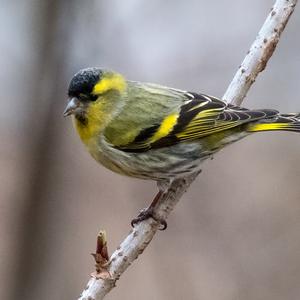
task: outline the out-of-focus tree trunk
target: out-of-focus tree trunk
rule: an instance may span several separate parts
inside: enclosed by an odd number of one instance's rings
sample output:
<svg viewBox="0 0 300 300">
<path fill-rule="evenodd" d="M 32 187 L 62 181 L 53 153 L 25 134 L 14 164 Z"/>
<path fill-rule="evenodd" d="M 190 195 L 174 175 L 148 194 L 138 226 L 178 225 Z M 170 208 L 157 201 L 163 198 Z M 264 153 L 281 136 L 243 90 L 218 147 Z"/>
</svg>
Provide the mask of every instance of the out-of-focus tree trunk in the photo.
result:
<svg viewBox="0 0 300 300">
<path fill-rule="evenodd" d="M 65 89 L 65 61 L 68 55 L 67 40 L 72 18 L 72 1 L 49 0 L 36 4 L 33 8 L 34 12 L 33 30 L 36 34 L 36 57 L 34 74 L 27 74 L 33 77 L 30 98 L 27 102 L 29 114 L 24 134 L 28 139 L 24 151 L 24 161 L 25 169 L 24 174 L 27 184 L 27 190 L 21 192 L 24 205 L 19 219 L 15 221 L 19 223 L 19 236 L 14 238 L 18 240 L 15 255 L 16 272 L 12 279 L 12 299 L 32 299 L 35 287 L 38 283 L 38 280 L 43 278 L 43 272 L 46 268 L 43 264 L 47 255 L 51 255 L 51 245 L 47 244 L 46 234 L 48 222 L 46 213 L 49 207 L 47 195 L 47 185 L 51 176 L 51 164 L 54 155 L 58 155 L 57 150 L 58 136 L 60 135 L 59 126 L 62 119 L 61 105 L 58 105 L 65 99 L 61 99 L 62 89 Z"/>
</svg>

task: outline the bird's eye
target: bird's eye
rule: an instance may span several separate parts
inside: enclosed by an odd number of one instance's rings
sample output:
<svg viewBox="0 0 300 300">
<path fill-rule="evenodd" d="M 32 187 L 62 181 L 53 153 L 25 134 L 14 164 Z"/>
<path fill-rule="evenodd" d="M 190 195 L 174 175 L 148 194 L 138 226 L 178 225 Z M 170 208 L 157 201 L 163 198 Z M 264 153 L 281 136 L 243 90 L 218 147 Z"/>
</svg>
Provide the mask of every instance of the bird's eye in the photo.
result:
<svg viewBox="0 0 300 300">
<path fill-rule="evenodd" d="M 89 97 L 90 101 L 96 101 L 98 97 L 99 96 L 94 95 L 90 95 Z"/>
<path fill-rule="evenodd" d="M 78 98 L 83 102 L 94 101 L 97 99 L 97 96 L 93 95 L 88 95 L 81 93 L 80 93 Z"/>
</svg>

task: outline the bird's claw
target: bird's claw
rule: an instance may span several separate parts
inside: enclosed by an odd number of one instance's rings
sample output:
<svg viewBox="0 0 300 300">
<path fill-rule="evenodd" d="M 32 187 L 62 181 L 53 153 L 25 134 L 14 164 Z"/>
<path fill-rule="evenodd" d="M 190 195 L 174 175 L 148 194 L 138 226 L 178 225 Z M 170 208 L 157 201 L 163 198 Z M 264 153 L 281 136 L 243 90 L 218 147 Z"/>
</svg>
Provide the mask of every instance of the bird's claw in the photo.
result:
<svg viewBox="0 0 300 300">
<path fill-rule="evenodd" d="M 167 228 L 167 224 L 166 220 L 163 219 L 156 216 L 155 215 L 153 209 L 154 208 L 149 207 L 140 211 L 139 215 L 131 221 L 131 226 L 134 227 L 134 226 L 142 221 L 146 220 L 150 218 L 154 219 L 156 222 L 160 224 L 160 226 L 159 230 L 163 231 L 164 230 Z"/>
</svg>

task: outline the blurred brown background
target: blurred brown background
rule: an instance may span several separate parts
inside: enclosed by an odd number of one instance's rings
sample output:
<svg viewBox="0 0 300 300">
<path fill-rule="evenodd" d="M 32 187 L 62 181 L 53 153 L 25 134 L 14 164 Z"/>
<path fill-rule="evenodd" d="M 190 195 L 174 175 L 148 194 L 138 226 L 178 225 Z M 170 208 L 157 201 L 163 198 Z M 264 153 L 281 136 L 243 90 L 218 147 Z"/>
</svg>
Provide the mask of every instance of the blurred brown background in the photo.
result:
<svg viewBox="0 0 300 300">
<path fill-rule="evenodd" d="M 150 201 L 156 191 L 156 184 L 118 176 L 97 165 L 86 152 L 75 133 L 69 119 L 63 119 L 62 112 L 66 103 L 66 91 L 71 75 L 81 68 L 89 66 L 101 66 L 123 72 L 129 79 L 154 82 L 194 91 L 201 91 L 217 96 L 222 95 L 262 24 L 273 2 L 256 0 L 206 1 L 202 0 L 178 1 L 147 0 L 101 1 L 16 0 L 12 1 L 1 1 L 0 20 L 1 101 L 0 120 L 1 145 L 0 150 L 0 299 L 25 300 L 75 299 L 84 287 L 94 264 L 89 252 L 94 251 L 96 235 L 99 229 L 106 228 L 109 239 L 109 250 L 113 250 L 129 231 L 130 220 Z M 194 183 L 169 219 L 168 231 L 159 233 L 140 259 L 126 272 L 107 299 L 205 299 L 209 300 L 254 299 L 300 299 L 300 136 L 292 133 L 261 133 L 230 146 L 204 165 L 204 171 Z M 278 47 L 267 68 L 252 88 L 244 104 L 251 108 L 271 107 L 286 112 L 300 111 L 300 10 L 297 8 L 284 33 Z"/>
</svg>

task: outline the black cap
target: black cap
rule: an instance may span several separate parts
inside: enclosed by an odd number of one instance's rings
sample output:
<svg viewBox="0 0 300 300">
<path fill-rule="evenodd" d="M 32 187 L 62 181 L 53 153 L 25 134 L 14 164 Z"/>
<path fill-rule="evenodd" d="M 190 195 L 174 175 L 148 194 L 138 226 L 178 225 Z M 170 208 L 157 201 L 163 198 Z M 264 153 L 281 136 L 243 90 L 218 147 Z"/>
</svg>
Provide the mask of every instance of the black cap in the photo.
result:
<svg viewBox="0 0 300 300">
<path fill-rule="evenodd" d="M 90 95 L 95 85 L 100 79 L 102 75 L 103 72 L 98 68 L 87 68 L 81 70 L 74 75 L 69 85 L 68 92 L 68 96 L 71 97 L 77 97 L 81 94 L 88 95 Z"/>
</svg>

